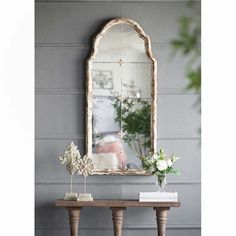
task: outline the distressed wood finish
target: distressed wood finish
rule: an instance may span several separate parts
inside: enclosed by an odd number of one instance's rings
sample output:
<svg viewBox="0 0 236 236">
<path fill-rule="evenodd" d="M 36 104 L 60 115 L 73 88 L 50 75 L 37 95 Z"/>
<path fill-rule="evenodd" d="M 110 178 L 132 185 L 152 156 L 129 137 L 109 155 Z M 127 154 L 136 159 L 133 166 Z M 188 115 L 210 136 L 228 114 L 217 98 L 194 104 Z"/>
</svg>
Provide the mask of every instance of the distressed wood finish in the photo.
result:
<svg viewBox="0 0 236 236">
<path fill-rule="evenodd" d="M 145 176 L 150 176 L 151 174 L 151 173 L 142 169 L 127 169 L 115 170 L 109 169 L 105 169 L 103 170 L 95 171 L 94 170 L 93 175 L 104 175 L 117 176 L 121 175 L 122 177 L 122 175 L 129 176 L 134 176 L 138 175 Z"/>
<path fill-rule="evenodd" d="M 165 236 L 166 231 L 167 215 L 170 208 L 158 208 L 154 207 L 155 212 L 156 210 L 156 214 L 157 230 L 157 235 L 160 236 Z"/>
<path fill-rule="evenodd" d="M 127 209 L 125 208 L 120 208 L 114 207 L 116 208 L 111 208 L 112 212 L 112 217 L 114 232 L 114 236 L 122 236 L 122 232 L 123 218 L 123 210 Z"/>
<path fill-rule="evenodd" d="M 77 208 L 68 208 L 69 214 L 70 230 L 70 235 L 73 236 L 78 236 L 79 234 L 79 228 L 80 214 L 80 210 L 81 208 L 79 207 Z"/>
<path fill-rule="evenodd" d="M 142 38 L 144 42 L 146 54 L 150 59 L 152 63 L 152 70 L 151 95 L 152 99 L 151 108 L 151 147 L 153 152 L 157 152 L 157 62 L 155 58 L 152 53 L 151 46 L 151 41 L 149 36 L 148 36 L 137 22 L 131 19 L 123 17 L 119 17 L 121 18 L 116 18 L 108 22 L 101 30 L 94 39 L 92 51 L 90 56 L 87 60 L 86 69 L 86 77 L 87 81 L 86 86 L 86 92 L 87 96 L 86 105 L 86 151 L 87 155 L 92 155 L 92 64 L 98 51 L 98 46 L 100 41 L 104 36 L 107 31 L 113 26 L 119 24 L 127 24 L 134 28 L 140 38 Z M 103 172 L 104 171 L 97 171 L 96 173 L 100 172 L 99 175 L 109 175 L 111 172 L 111 175 L 116 175 L 116 173 L 107 171 Z M 120 171 L 119 175 L 128 175 L 129 170 L 124 172 Z M 142 174 L 142 172 L 137 172 L 137 175 L 150 175 L 149 172 Z"/>
<path fill-rule="evenodd" d="M 85 202 L 79 201 L 69 201 L 58 199 L 55 203 L 56 206 L 61 207 L 73 207 L 71 208 L 80 207 L 106 207 L 110 208 L 115 207 L 150 207 L 161 208 L 176 207 L 180 207 L 180 202 L 140 202 L 137 200 L 104 200 L 84 201 Z"/>
<path fill-rule="evenodd" d="M 80 211 L 82 207 L 97 207 L 110 208 L 112 211 L 112 217 L 114 232 L 114 236 L 122 236 L 123 212 L 128 207 L 152 207 L 156 212 L 156 219 L 158 228 L 157 233 L 158 236 L 165 236 L 167 219 L 167 213 L 171 207 L 180 207 L 180 202 L 140 202 L 137 200 L 98 200 L 83 202 L 75 201 L 57 200 L 54 204 L 58 207 L 64 207 L 69 210 L 70 228 L 71 236 L 78 236 L 78 230 L 80 215 Z"/>
</svg>

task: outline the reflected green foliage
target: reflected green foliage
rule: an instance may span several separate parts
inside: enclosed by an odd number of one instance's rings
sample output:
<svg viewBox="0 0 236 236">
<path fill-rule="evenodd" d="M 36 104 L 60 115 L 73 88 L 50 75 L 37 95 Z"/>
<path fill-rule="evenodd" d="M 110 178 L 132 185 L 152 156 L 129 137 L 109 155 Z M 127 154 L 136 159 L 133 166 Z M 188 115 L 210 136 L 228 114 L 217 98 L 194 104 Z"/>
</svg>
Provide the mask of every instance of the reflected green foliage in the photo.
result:
<svg viewBox="0 0 236 236">
<path fill-rule="evenodd" d="M 147 100 L 137 99 L 125 98 L 121 100 L 118 96 L 113 102 L 113 106 L 115 110 L 116 115 L 115 120 L 120 126 L 123 133 L 122 138 L 123 141 L 128 144 L 131 149 L 136 152 L 137 156 L 142 156 L 149 152 L 151 147 L 150 132 L 151 110 L 151 106 Z"/>
<path fill-rule="evenodd" d="M 201 38 L 201 26 L 200 17 L 196 18 L 188 16 L 184 16 L 179 19 L 179 27 L 178 38 L 172 40 L 171 43 L 172 46 L 176 52 L 180 52 L 180 53 L 189 60 L 186 66 L 186 76 L 188 83 L 185 89 L 193 91 L 199 94 L 201 90 L 201 60 L 200 62 L 201 52 L 200 44 Z M 195 10 L 193 1 L 189 1 L 188 6 L 191 10 Z M 199 97 L 196 101 L 200 111 L 200 94 Z"/>
</svg>

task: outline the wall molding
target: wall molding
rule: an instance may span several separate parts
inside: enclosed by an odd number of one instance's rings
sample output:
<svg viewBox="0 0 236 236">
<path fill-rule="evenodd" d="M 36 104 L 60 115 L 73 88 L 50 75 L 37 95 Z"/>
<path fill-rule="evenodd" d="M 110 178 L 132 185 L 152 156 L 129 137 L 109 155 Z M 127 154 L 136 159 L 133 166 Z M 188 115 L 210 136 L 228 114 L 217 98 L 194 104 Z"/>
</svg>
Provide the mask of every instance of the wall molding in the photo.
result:
<svg viewBox="0 0 236 236">
<path fill-rule="evenodd" d="M 172 4 L 185 4 L 189 1 L 187 0 L 150 0 L 35 0 L 36 3 L 141 3 L 146 4 L 150 3 L 167 4 L 165 3 Z M 201 3 L 201 0 L 194 0 L 195 3 Z"/>
<path fill-rule="evenodd" d="M 73 140 L 73 139 L 77 140 L 81 139 L 85 139 L 85 134 L 60 134 L 52 136 L 50 136 L 50 134 L 42 134 L 37 136 L 37 134 L 36 133 L 35 140 Z M 201 138 L 199 135 L 193 134 L 183 134 L 173 135 L 175 134 L 164 137 L 157 137 L 157 140 L 201 140 Z"/>
<path fill-rule="evenodd" d="M 125 177 L 123 181 L 119 180 L 119 177 L 117 181 L 117 175 L 116 178 L 109 181 L 103 179 L 104 176 L 99 176 L 99 180 L 101 177 L 101 179 L 99 182 L 97 176 L 95 176 L 93 177 L 97 179 L 93 180 L 88 180 L 87 184 L 90 185 L 153 185 L 151 186 L 155 185 L 155 181 L 150 181 L 150 178 L 154 178 L 155 177 L 151 176 L 145 181 L 142 180 L 144 179 L 137 180 L 137 176 L 133 176 L 135 178 L 135 180 L 131 181 L 127 181 L 127 177 L 130 179 L 130 177 L 132 178 L 132 176 L 128 176 L 123 176 Z M 168 185 L 201 185 L 201 180 L 189 180 L 185 179 L 187 180 L 168 180 Z M 68 182 L 37 182 L 36 180 L 35 185 L 41 186 L 39 185 L 60 185 L 58 186 L 65 185 L 70 185 L 70 183 Z M 83 185 L 83 182 L 74 180 L 73 183 L 73 185 Z M 90 176 L 91 179 L 93 176 Z M 142 178 L 144 177 L 142 176 L 141 176 Z"/>
<path fill-rule="evenodd" d="M 125 224 L 124 222 L 122 229 L 125 230 L 156 230 L 157 226 L 156 224 Z M 188 229 L 201 229 L 201 224 L 197 223 L 199 224 L 167 224 L 166 228 L 169 229 L 175 230 Z M 48 229 L 47 230 L 53 229 L 54 231 L 55 229 L 62 230 L 69 230 L 69 227 L 66 225 L 62 225 L 58 223 L 59 227 L 53 227 L 49 224 L 38 224 L 36 225 L 36 229 L 44 230 Z M 113 227 L 109 225 L 105 227 L 104 226 L 100 227 L 86 226 L 80 226 L 80 230 L 113 230 Z"/>
<path fill-rule="evenodd" d="M 58 95 L 63 94 L 79 94 L 83 95 L 85 94 L 85 90 L 83 89 L 73 89 L 59 88 L 55 88 L 51 89 L 47 88 L 37 88 L 39 89 L 35 89 L 35 94 L 60 94 Z"/>
<path fill-rule="evenodd" d="M 68 94 L 74 95 L 75 94 L 83 95 L 85 94 L 85 90 L 84 89 L 80 89 L 62 88 L 36 88 L 35 90 L 35 94 L 37 95 L 46 94 L 44 95 L 51 94 L 55 94 L 59 95 Z M 193 92 L 191 91 L 187 91 L 183 89 L 177 88 L 158 88 L 158 96 L 161 95 L 200 95 L 200 93 Z"/>
<path fill-rule="evenodd" d="M 74 48 L 91 49 L 92 47 L 92 45 L 87 43 L 37 43 L 36 41 L 35 46 L 36 50 L 40 48 L 40 49 L 55 48 L 70 48 L 70 47 Z"/>
<path fill-rule="evenodd" d="M 44 43 L 36 42 L 35 45 L 36 50 L 40 49 L 57 48 L 73 48 L 88 49 L 92 49 L 92 45 L 88 43 Z M 159 43 L 151 42 L 151 45 L 152 49 L 157 50 L 174 50 L 170 43 Z"/>
<path fill-rule="evenodd" d="M 74 47 L 81 48 L 92 49 L 92 44 L 86 43 L 66 43 L 68 42 L 62 43 L 39 43 L 41 42 L 37 43 L 36 41 L 35 45 L 36 49 L 39 48 L 51 48 L 49 47 L 55 48 L 59 47 L 57 48 L 63 47 L 61 48 Z M 156 43 L 152 42 L 151 45 L 153 47 L 159 48 L 163 48 L 172 49 L 172 45 L 171 47 L 170 43 Z"/>
<path fill-rule="evenodd" d="M 57 134 L 55 135 L 45 134 L 37 136 L 37 133 L 35 136 L 35 140 L 64 140 L 71 139 L 69 140 L 74 139 L 85 139 L 85 134 Z"/>
</svg>

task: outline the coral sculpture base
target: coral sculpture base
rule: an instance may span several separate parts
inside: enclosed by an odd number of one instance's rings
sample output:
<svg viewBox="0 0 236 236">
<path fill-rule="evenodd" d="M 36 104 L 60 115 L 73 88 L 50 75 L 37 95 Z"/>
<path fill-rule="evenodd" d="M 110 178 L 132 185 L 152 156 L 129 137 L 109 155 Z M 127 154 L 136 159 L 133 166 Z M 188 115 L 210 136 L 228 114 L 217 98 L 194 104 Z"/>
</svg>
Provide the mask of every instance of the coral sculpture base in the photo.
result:
<svg viewBox="0 0 236 236">
<path fill-rule="evenodd" d="M 78 197 L 77 196 L 77 201 L 93 201 L 93 197 L 92 197 L 91 193 L 80 193 Z"/>
<path fill-rule="evenodd" d="M 76 200 L 78 196 L 77 193 L 73 193 L 71 192 L 69 193 L 65 193 L 64 200 Z"/>
</svg>

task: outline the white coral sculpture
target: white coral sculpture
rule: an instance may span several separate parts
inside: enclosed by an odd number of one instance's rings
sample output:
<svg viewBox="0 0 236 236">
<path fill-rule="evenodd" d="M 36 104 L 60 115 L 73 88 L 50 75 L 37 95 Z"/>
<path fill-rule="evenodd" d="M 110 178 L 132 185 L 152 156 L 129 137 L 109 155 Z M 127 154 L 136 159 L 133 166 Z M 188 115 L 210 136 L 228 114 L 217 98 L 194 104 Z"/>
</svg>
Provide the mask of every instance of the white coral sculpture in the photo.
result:
<svg viewBox="0 0 236 236">
<path fill-rule="evenodd" d="M 76 145 L 72 142 L 66 147 L 66 149 L 63 156 L 59 156 L 58 158 L 61 164 L 65 164 L 66 162 L 66 169 L 68 170 L 69 174 L 71 177 L 71 193 L 72 191 L 72 175 L 77 172 L 78 168 L 78 163 L 80 159 L 81 161 L 81 156 L 79 150 L 78 150 Z"/>
<path fill-rule="evenodd" d="M 79 175 L 83 175 L 84 177 L 84 193 L 86 193 L 86 179 L 88 175 L 92 175 L 93 173 L 94 167 L 93 160 L 90 156 L 86 155 L 84 155 L 84 157 L 79 159 L 78 161 L 78 165 L 77 174 Z"/>
<path fill-rule="evenodd" d="M 90 157 L 86 155 L 84 155 L 84 157 L 79 159 L 78 164 L 78 168 L 77 173 L 84 176 L 85 177 L 89 176 L 87 175 L 92 175 L 93 173 L 94 166 L 93 161 L 94 160 Z"/>
</svg>

